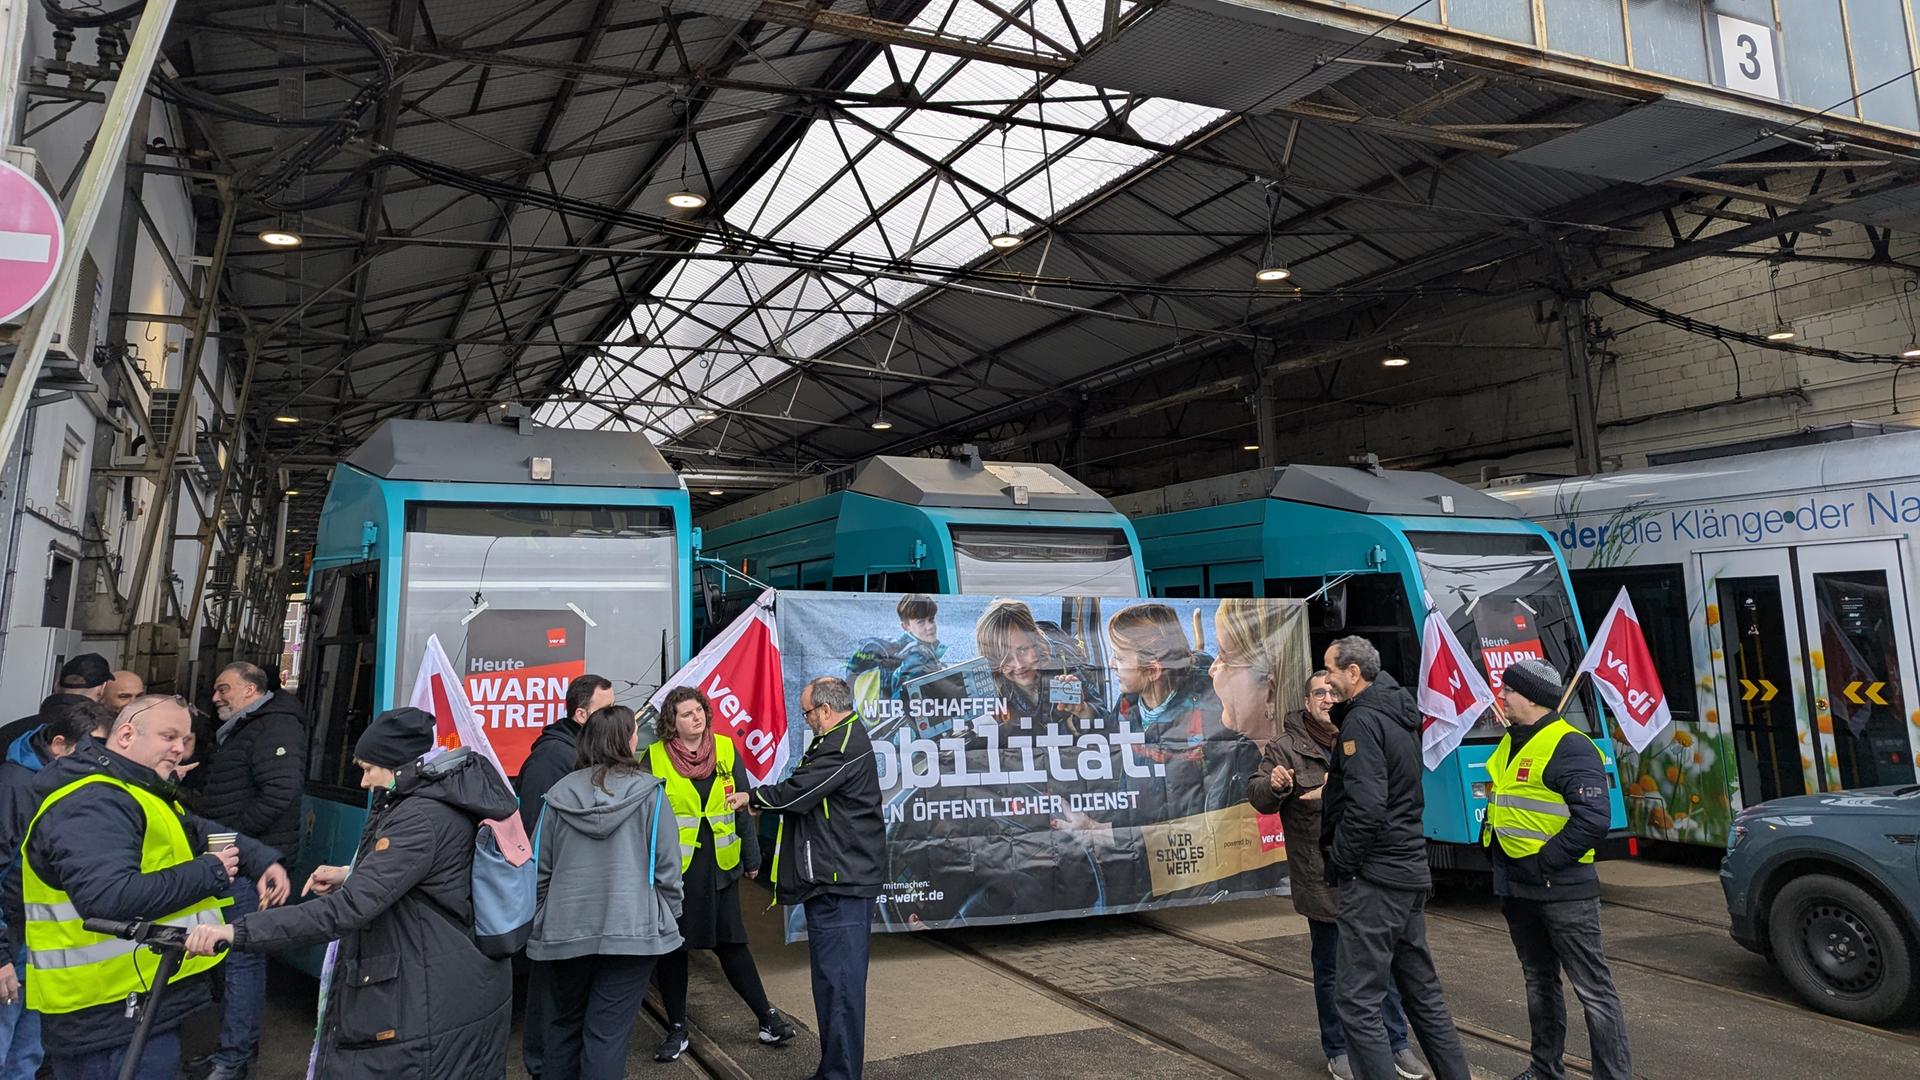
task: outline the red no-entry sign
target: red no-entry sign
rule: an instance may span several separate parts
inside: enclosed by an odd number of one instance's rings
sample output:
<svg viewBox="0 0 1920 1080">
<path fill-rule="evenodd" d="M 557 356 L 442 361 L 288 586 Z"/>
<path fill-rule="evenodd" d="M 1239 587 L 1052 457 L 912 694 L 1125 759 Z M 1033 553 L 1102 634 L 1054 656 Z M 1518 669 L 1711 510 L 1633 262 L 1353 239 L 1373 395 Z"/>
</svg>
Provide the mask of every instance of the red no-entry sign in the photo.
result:
<svg viewBox="0 0 1920 1080">
<path fill-rule="evenodd" d="M 0 323 L 12 321 L 41 297 L 51 285 L 60 262 L 63 239 L 60 209 L 50 195 L 28 174 L 8 163 L 0 160 Z"/>
</svg>

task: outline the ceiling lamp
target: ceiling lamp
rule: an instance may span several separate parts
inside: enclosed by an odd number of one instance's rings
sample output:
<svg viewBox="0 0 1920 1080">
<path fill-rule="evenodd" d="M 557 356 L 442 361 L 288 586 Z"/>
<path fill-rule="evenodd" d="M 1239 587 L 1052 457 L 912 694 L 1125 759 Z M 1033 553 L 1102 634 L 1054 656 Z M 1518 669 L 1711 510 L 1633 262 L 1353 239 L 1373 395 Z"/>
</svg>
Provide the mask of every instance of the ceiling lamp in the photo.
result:
<svg viewBox="0 0 1920 1080">
<path fill-rule="evenodd" d="M 1254 275 L 1255 281 L 1264 284 L 1276 284 L 1288 280 L 1291 276 L 1291 272 L 1287 267 L 1276 265 L 1267 265 L 1257 269 Z"/>
<path fill-rule="evenodd" d="M 684 210 L 695 210 L 704 207 L 708 201 L 705 196 L 695 192 L 683 190 L 667 194 L 665 201 L 671 207 Z"/>
<path fill-rule="evenodd" d="M 991 247 L 997 250 L 1008 250 L 1018 246 L 1021 242 L 1021 238 L 1010 231 L 1003 230 L 989 237 L 988 242 Z"/>
<path fill-rule="evenodd" d="M 1242 445 L 1241 450 L 1251 452 L 1260 450 L 1260 444 L 1256 443 L 1247 443 Z"/>
<path fill-rule="evenodd" d="M 285 490 L 284 494 L 289 497 L 295 497 L 300 495 L 300 491 L 294 488 L 290 488 Z"/>
<path fill-rule="evenodd" d="M 885 417 L 883 405 L 877 407 L 875 418 L 869 425 L 872 431 L 882 432 L 891 430 L 894 425 Z"/>
<path fill-rule="evenodd" d="M 712 408 L 708 407 L 701 410 L 696 416 L 697 421 L 708 422 L 720 419 L 720 414 Z"/>
<path fill-rule="evenodd" d="M 275 422 L 290 425 L 297 424 L 301 421 L 298 416 L 288 413 L 274 415 Z"/>
<path fill-rule="evenodd" d="M 1920 360 L 1920 341 L 1913 341 L 1900 353 L 1901 359 L 1912 360 Z"/>
<path fill-rule="evenodd" d="M 258 239 L 266 246 L 285 249 L 294 249 L 302 246 L 304 239 L 300 233 L 284 226 L 276 226 L 261 230 L 258 234 Z"/>
<path fill-rule="evenodd" d="M 1794 340 L 1797 335 L 1795 328 L 1784 316 L 1780 306 L 1777 282 L 1779 268 L 1776 264 L 1770 271 L 1769 286 L 1770 295 L 1776 318 L 1774 328 L 1765 334 L 1765 339 L 1771 342 L 1782 342 Z"/>
<path fill-rule="evenodd" d="M 1389 344 L 1387 351 L 1381 362 L 1383 367 L 1394 368 L 1407 367 L 1410 363 L 1410 359 L 1402 348 L 1396 344 Z"/>
<path fill-rule="evenodd" d="M 725 494 L 725 490 L 720 488 L 712 488 L 707 491 L 707 494 L 711 496 L 722 496 Z"/>
<path fill-rule="evenodd" d="M 1767 332 L 1765 336 L 1766 340 L 1774 342 L 1784 342 L 1794 340 L 1797 335 L 1795 328 L 1789 323 L 1782 321 L 1775 325 L 1773 329 Z"/>
</svg>

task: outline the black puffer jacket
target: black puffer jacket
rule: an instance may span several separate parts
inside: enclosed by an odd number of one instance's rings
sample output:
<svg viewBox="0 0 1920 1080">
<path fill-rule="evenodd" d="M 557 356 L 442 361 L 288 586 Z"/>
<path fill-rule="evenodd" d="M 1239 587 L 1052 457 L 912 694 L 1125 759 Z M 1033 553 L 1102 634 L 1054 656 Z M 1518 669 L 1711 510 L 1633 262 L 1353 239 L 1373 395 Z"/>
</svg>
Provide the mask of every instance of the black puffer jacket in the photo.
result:
<svg viewBox="0 0 1920 1080">
<path fill-rule="evenodd" d="M 1412 697 L 1389 673 L 1384 673 L 1351 700 L 1335 706 L 1331 716 L 1339 730 L 1328 773 L 1321 844 L 1328 882 L 1336 886 L 1357 876 L 1387 888 L 1424 891 L 1431 883 L 1423 826 L 1422 762 L 1419 741 L 1421 718 Z"/>
<path fill-rule="evenodd" d="M 317 1075 L 331 1078 L 503 1078 L 510 1022 L 511 962 L 487 958 L 473 943 L 471 869 L 476 835 L 481 820 L 505 818 L 516 810 L 514 796 L 487 761 L 465 748 L 399 770 L 394 788 L 377 794 L 349 878 L 322 898 L 243 916 L 235 923 L 234 949 L 268 951 L 340 941 L 318 1053 Z"/>
<path fill-rule="evenodd" d="M 776 855 L 776 893 L 780 902 L 794 906 L 816 895 L 877 896 L 888 867 L 877 764 L 867 727 L 858 714 L 851 714 L 839 724 L 813 738 L 795 770 L 780 783 L 754 788 L 749 803 L 758 810 L 779 814 L 784 825 Z"/>
<path fill-rule="evenodd" d="M 95 783 L 66 795 L 38 816 L 26 836 L 24 854 L 43 881 L 67 893 L 82 916 L 126 921 L 164 917 L 203 899 L 225 895 L 230 883 L 218 858 L 208 854 L 152 874 L 139 871 L 146 816 L 133 797 L 117 787 Z M 42 1014 L 43 1044 L 76 1053 L 125 1045 L 131 1040 L 135 1022 L 127 1018 L 124 1001 L 116 1001 L 72 1012 Z M 41 798 L 89 774 L 104 773 L 172 800 L 174 789 L 151 770 L 88 740 L 72 754 L 48 764 L 37 776 L 35 788 Z M 153 1031 L 162 1032 L 178 1027 L 187 1016 L 210 1004 L 210 980 L 223 970 L 218 968 L 171 982 L 160 1000 Z M 258 879 L 282 855 L 243 834 L 238 839 L 242 872 Z M 192 850 L 205 851 L 207 834 L 232 829 L 185 812 L 182 819 Z M 4 896 L 10 926 L 19 928 L 22 909 L 20 872 L 8 873 Z"/>
<path fill-rule="evenodd" d="M 305 713 L 298 700 L 283 690 L 270 695 L 256 710 L 239 721 L 233 730 L 206 754 L 205 777 L 200 786 L 198 805 L 205 815 L 290 854 L 296 850 L 300 837 L 300 803 L 305 771 L 307 728 Z"/>
</svg>

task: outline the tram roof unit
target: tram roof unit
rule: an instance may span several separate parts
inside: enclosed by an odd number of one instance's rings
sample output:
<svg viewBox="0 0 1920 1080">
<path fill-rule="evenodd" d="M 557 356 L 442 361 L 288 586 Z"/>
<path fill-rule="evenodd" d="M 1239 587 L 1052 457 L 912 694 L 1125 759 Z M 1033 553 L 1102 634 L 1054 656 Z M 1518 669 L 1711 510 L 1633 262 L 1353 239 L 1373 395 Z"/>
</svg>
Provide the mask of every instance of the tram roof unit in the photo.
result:
<svg viewBox="0 0 1920 1080">
<path fill-rule="evenodd" d="M 646 437 L 633 432 L 539 427 L 520 428 L 486 423 L 462 423 L 393 419 L 382 424 L 345 462 L 374 476 L 392 480 L 525 484 L 531 482 L 563 486 L 656 489 L 684 489 L 683 481 Z M 531 481 L 531 468 L 535 457 L 551 462 L 551 481 Z"/>
<path fill-rule="evenodd" d="M 1628 503 L 1676 503 L 1761 497 L 1920 476 L 1920 429 L 1850 437 L 1773 449 L 1711 457 L 1641 469 L 1527 483 L 1488 491 L 1491 496 L 1528 508 L 1540 506 L 1539 499 L 1555 500 L 1528 516 L 1560 514 L 1563 500 L 1574 500 L 1574 505 L 1613 506 Z"/>
<path fill-rule="evenodd" d="M 1523 516 L 1515 506 L 1438 475 L 1423 472 L 1387 470 L 1370 461 L 1346 466 L 1291 465 L 1254 469 L 1113 498 L 1113 507 L 1134 518 L 1265 499 L 1274 499 L 1374 516 L 1486 518 L 1515 519 Z"/>
<path fill-rule="evenodd" d="M 995 509 L 1049 512 L 1114 512 L 1114 504 L 1054 465 L 1022 462 L 991 462 L 968 458 L 876 456 L 856 465 L 806 479 L 715 510 L 701 518 L 702 527 L 715 528 L 840 492 L 847 491 L 906 505 L 948 509 Z"/>
</svg>

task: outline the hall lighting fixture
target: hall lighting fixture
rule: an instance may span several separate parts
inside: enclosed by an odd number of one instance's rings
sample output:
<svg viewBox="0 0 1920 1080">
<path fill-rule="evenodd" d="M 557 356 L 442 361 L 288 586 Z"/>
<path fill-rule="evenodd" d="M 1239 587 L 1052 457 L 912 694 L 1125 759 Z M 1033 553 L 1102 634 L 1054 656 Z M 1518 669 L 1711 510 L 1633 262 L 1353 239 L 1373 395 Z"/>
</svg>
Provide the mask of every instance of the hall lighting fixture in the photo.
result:
<svg viewBox="0 0 1920 1080">
<path fill-rule="evenodd" d="M 1766 333 L 1765 337 L 1767 341 L 1779 342 L 1792 341 L 1797 335 L 1795 328 L 1789 323 L 1783 321 L 1776 324 L 1774 328 Z"/>
<path fill-rule="evenodd" d="M 1258 451 L 1260 448 L 1260 444 L 1256 443 L 1248 443 L 1242 445 L 1241 449 L 1244 451 Z"/>
<path fill-rule="evenodd" d="M 301 492 L 298 489 L 290 488 L 285 490 L 284 494 L 289 497 L 297 497 Z"/>
<path fill-rule="evenodd" d="M 1903 350 L 1900 355 L 1902 359 L 1913 360 L 1920 359 L 1920 341 L 1910 342 L 1908 347 Z"/>
<path fill-rule="evenodd" d="M 267 246 L 285 249 L 299 248 L 303 243 L 303 237 L 299 233 L 285 227 L 277 226 L 261 230 L 258 234 L 258 239 Z"/>
<path fill-rule="evenodd" d="M 292 425 L 301 422 L 298 416 L 288 413 L 282 414 L 277 414 L 273 419 L 278 423 Z"/>
<path fill-rule="evenodd" d="M 1771 269 L 1769 283 L 1770 298 L 1775 311 L 1776 321 L 1773 329 L 1765 334 L 1765 339 L 1774 342 L 1782 342 L 1794 340 L 1798 334 L 1792 324 L 1785 319 L 1780 306 L 1777 282 L 1780 267 L 1776 266 Z"/>
<path fill-rule="evenodd" d="M 721 496 L 725 494 L 725 490 L 720 488 L 714 488 L 708 490 L 707 494 L 711 496 Z"/>
<path fill-rule="evenodd" d="M 677 209 L 692 210 L 704 207 L 707 202 L 706 197 L 698 193 L 684 190 L 674 192 L 667 195 L 665 200 L 668 205 Z"/>
<path fill-rule="evenodd" d="M 697 420 L 704 422 L 714 421 L 720 419 L 720 414 L 711 408 L 705 408 L 697 414 Z"/>
<path fill-rule="evenodd" d="M 1410 363 L 1410 359 L 1399 346 L 1390 344 L 1381 362 L 1383 367 L 1396 368 L 1407 367 Z"/>
<path fill-rule="evenodd" d="M 1256 270 L 1254 277 L 1257 282 L 1265 284 L 1276 284 L 1288 280 L 1291 276 L 1291 270 L 1283 266 L 1271 265 Z"/>
<path fill-rule="evenodd" d="M 887 431 L 892 429 L 894 425 L 882 415 L 877 417 L 870 423 L 870 428 L 875 431 Z"/>
<path fill-rule="evenodd" d="M 997 250 L 1007 250 L 1018 246 L 1021 242 L 1021 238 L 1009 231 L 1002 231 L 989 237 L 988 242 L 991 247 Z"/>
</svg>

